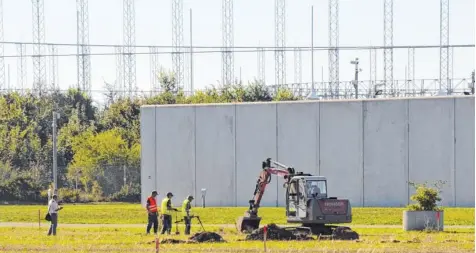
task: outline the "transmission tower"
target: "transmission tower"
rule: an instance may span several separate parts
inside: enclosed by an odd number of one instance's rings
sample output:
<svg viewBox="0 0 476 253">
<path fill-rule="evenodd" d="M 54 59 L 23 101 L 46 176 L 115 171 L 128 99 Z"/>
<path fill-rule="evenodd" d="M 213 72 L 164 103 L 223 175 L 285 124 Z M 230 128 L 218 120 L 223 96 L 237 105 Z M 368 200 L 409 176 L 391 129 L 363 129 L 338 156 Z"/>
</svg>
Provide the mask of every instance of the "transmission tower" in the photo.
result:
<svg viewBox="0 0 476 253">
<path fill-rule="evenodd" d="M 443 90 L 447 92 L 447 94 L 452 94 L 452 89 L 451 84 L 449 80 L 449 47 L 448 49 L 449 41 L 449 0 L 440 0 L 440 81 L 440 90 Z"/>
<path fill-rule="evenodd" d="M 1 43 L 0 48 L 0 91 L 6 88 L 5 71 L 4 51 L 4 45 L 5 44 Z M 3 19 L 3 12 L 4 14 L 3 7 L 3 0 L 0 0 L 0 41 L 4 42 L 4 38 Z"/>
<path fill-rule="evenodd" d="M 339 44 L 339 0 L 329 0 L 329 49 L 328 55 L 329 75 L 329 84 L 330 96 L 339 98 L 339 51 L 337 48 Z"/>
<path fill-rule="evenodd" d="M 17 89 L 18 89 L 22 92 L 26 85 L 27 81 L 27 73 L 26 75 L 27 70 L 26 57 L 24 56 L 26 53 L 26 45 L 21 43 L 16 45 L 17 49 L 17 55 L 19 56 L 17 59 Z"/>
<path fill-rule="evenodd" d="M 265 84 L 265 72 L 266 74 L 265 67 L 265 52 L 264 48 L 257 48 L 257 73 L 258 81 L 259 81 L 263 84 Z"/>
<path fill-rule="evenodd" d="M 377 57 L 376 59 L 377 54 L 376 49 L 370 49 L 370 54 L 369 58 L 370 66 L 369 68 L 370 72 L 370 88 L 374 87 L 377 83 Z"/>
<path fill-rule="evenodd" d="M 294 48 L 294 82 L 293 93 L 298 94 L 300 94 L 301 90 L 302 80 L 302 65 L 301 50 L 298 48 Z"/>
<path fill-rule="evenodd" d="M 173 51 L 172 55 L 173 69 L 177 86 L 177 88 L 184 88 L 184 55 L 182 49 L 184 39 L 183 30 L 183 0 L 172 0 L 172 41 Z"/>
<path fill-rule="evenodd" d="M 57 54 L 57 50 L 55 45 L 50 45 L 49 48 L 49 85 L 51 86 L 51 90 L 53 90 L 53 91 L 58 88 L 59 88 L 58 81 L 57 82 L 58 75 L 57 66 L 58 68 Z"/>
<path fill-rule="evenodd" d="M 279 87 L 286 84 L 286 59 L 284 47 L 285 47 L 285 0 L 276 0 L 275 3 L 275 45 L 276 49 L 275 54 L 275 68 L 276 82 L 275 84 Z"/>
<path fill-rule="evenodd" d="M 393 0 L 384 0 L 384 46 L 386 47 L 384 50 L 384 85 L 385 93 L 388 94 L 388 90 L 390 87 L 390 93 L 395 97 L 395 89 L 393 79 L 393 48 L 386 48 L 389 47 L 393 47 Z"/>
<path fill-rule="evenodd" d="M 407 82 L 406 80 L 407 85 L 406 90 L 408 93 L 412 90 L 415 91 L 415 49 L 413 48 L 408 48 L 408 52 L 407 61 L 408 59 L 407 68 Z M 407 97 L 410 94 L 406 94 Z M 413 93 L 413 97 L 415 94 L 416 93 Z"/>
<path fill-rule="evenodd" d="M 90 95 L 91 91 L 91 62 L 90 58 L 89 35 L 89 23 L 88 4 L 88 0 L 76 0 L 77 4 L 77 39 L 78 49 L 77 64 L 77 81 L 79 89 L 85 91 Z"/>
<path fill-rule="evenodd" d="M 153 94 L 155 95 L 159 90 L 158 70 L 158 48 L 156 47 L 149 47 L 149 52 L 150 76 L 150 84 L 152 91 Z"/>
<path fill-rule="evenodd" d="M 115 90 L 119 91 L 119 97 L 123 97 L 125 93 L 124 82 L 124 72 L 123 74 L 124 69 L 124 65 L 123 61 L 124 59 L 123 48 L 120 46 L 116 46 L 115 48 L 116 62 L 116 78 L 114 88 Z"/>
<path fill-rule="evenodd" d="M 233 20 L 233 0 L 222 0 L 222 37 L 223 41 L 222 64 L 222 84 L 227 85 L 231 85 L 234 81 L 234 55 L 232 51 L 232 48 L 234 44 L 234 34 L 233 27 L 234 29 Z"/>
<path fill-rule="evenodd" d="M 44 46 L 39 43 L 44 43 L 45 37 L 44 8 L 44 4 L 43 0 L 32 0 L 32 6 L 33 34 L 33 42 L 36 43 L 33 47 L 33 92 L 37 92 L 40 96 L 44 90 L 44 86 L 46 81 L 46 68 L 43 54 Z"/>
<path fill-rule="evenodd" d="M 123 51 L 124 57 L 123 61 L 124 71 L 124 85 L 125 91 L 127 96 L 132 97 L 133 93 L 136 89 L 136 66 L 135 43 L 135 13 L 134 0 L 123 0 L 123 41 L 124 46 Z"/>
</svg>

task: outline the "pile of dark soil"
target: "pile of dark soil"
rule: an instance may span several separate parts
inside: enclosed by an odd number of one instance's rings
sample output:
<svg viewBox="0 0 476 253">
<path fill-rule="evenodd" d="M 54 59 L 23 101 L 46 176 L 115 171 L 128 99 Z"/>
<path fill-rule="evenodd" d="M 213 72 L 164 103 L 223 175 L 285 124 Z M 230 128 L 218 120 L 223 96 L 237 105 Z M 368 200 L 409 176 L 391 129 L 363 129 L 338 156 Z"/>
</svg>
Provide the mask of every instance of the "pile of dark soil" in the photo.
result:
<svg viewBox="0 0 476 253">
<path fill-rule="evenodd" d="M 268 224 L 267 227 L 268 227 L 267 234 L 267 240 L 312 240 L 312 237 L 306 236 L 308 235 L 300 234 L 296 235 L 291 231 L 281 228 L 275 224 Z M 264 228 L 260 228 L 253 231 L 248 235 L 246 236 L 245 240 L 264 240 Z"/>
<path fill-rule="evenodd" d="M 354 231 L 353 231 L 348 227 L 338 227 L 336 228 L 335 228 L 332 234 L 332 239 L 337 240 L 358 240 L 359 238 L 359 234 Z"/>
<path fill-rule="evenodd" d="M 187 243 L 186 241 L 174 239 L 164 239 L 160 241 L 160 244 L 174 244 Z"/>
<path fill-rule="evenodd" d="M 219 234 L 212 232 L 200 232 L 202 233 L 197 233 L 188 239 L 191 241 L 194 242 L 225 242 L 223 238 Z"/>
</svg>

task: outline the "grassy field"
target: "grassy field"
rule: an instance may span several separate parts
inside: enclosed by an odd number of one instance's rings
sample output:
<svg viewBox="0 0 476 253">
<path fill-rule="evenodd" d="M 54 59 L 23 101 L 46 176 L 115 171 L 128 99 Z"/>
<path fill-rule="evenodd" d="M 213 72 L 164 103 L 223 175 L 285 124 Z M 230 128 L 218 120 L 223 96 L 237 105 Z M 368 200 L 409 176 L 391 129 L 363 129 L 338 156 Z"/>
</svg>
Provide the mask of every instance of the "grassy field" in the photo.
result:
<svg viewBox="0 0 476 253">
<path fill-rule="evenodd" d="M 145 209 L 138 204 L 104 204 L 76 205 L 64 204 L 64 209 L 60 211 L 59 222 L 65 224 L 141 224 L 146 222 L 147 216 Z M 353 219 L 352 224 L 365 225 L 401 225 L 404 208 L 361 208 L 355 207 L 353 210 Z M 19 206 L 11 205 L 0 206 L 0 222 L 38 222 L 38 211 L 41 211 L 40 217 L 42 222 L 47 209 L 46 206 L 23 205 Z M 204 224 L 234 224 L 237 217 L 243 215 L 247 207 L 227 208 L 218 208 L 208 207 L 206 208 L 193 208 L 194 213 L 200 216 Z M 445 208 L 444 212 L 445 225 L 474 225 L 475 217 L 474 208 Z M 260 211 L 259 215 L 263 217 L 261 224 L 273 223 L 280 224 L 286 224 L 284 208 L 274 208 L 262 207 Z"/>
<path fill-rule="evenodd" d="M 434 252 L 474 252 L 474 229 L 449 229 L 444 232 L 437 233 L 419 232 L 404 232 L 400 229 L 371 229 L 361 228 L 356 230 L 360 235 L 360 241 L 320 241 L 316 240 L 303 242 L 293 241 L 289 242 L 271 241 L 267 243 L 268 252 L 423 252 L 427 253 Z M 143 229 L 107 228 L 92 228 L 86 229 L 58 228 L 58 235 L 54 237 L 46 237 L 46 226 L 40 230 L 28 228 L 0 228 L 0 252 L 36 252 L 41 251 L 66 253 L 71 252 L 155 252 L 154 236 L 145 236 Z M 206 227 L 207 231 L 214 231 L 220 233 L 227 242 L 223 243 L 181 244 L 160 244 L 160 252 L 263 252 L 263 242 L 257 241 L 251 242 L 238 240 L 244 239 L 244 235 L 238 235 L 235 230 Z M 171 235 L 166 238 L 187 239 L 184 235 Z"/>
</svg>

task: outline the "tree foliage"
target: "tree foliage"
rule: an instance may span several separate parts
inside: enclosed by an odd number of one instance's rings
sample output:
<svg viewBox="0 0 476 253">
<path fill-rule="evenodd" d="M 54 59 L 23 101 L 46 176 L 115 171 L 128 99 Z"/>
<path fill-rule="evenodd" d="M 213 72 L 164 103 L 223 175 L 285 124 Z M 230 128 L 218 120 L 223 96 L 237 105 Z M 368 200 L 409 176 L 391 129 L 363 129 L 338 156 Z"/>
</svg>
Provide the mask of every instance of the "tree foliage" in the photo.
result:
<svg viewBox="0 0 476 253">
<path fill-rule="evenodd" d="M 230 85 L 212 86 L 188 96 L 176 84 L 174 76 L 162 70 L 158 76 L 161 92 L 134 98 L 120 98 L 107 82 L 106 106 L 102 108 L 95 106 L 92 100 L 87 94 L 76 89 L 70 89 L 64 93 L 56 91 L 38 96 L 31 94 L 9 93 L 0 95 L 0 199 L 7 200 L 36 201 L 52 183 L 52 112 L 60 113 L 60 117 L 57 122 L 58 128 L 58 186 L 67 201 L 72 202 L 103 199 L 137 201 L 140 196 L 140 111 L 141 105 L 162 104 L 183 104 L 261 102 L 294 100 L 301 99 L 285 88 L 273 91 L 267 86 L 255 80 L 245 85 L 238 83 Z"/>
</svg>

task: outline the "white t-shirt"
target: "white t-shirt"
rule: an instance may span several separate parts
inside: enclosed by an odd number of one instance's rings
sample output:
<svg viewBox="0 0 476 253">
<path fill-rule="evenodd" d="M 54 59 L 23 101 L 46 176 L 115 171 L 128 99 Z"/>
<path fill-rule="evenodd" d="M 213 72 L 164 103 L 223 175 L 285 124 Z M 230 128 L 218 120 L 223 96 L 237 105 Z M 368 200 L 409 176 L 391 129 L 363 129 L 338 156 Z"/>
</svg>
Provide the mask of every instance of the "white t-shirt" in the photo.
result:
<svg viewBox="0 0 476 253">
<path fill-rule="evenodd" d="M 51 199 L 48 206 L 48 211 L 50 214 L 57 213 L 56 209 L 58 209 L 58 205 L 56 201 L 53 199 Z"/>
</svg>

